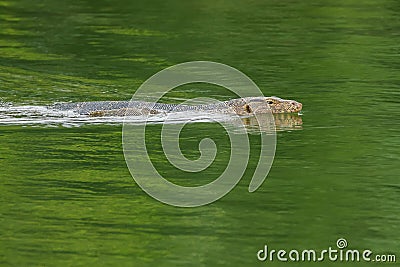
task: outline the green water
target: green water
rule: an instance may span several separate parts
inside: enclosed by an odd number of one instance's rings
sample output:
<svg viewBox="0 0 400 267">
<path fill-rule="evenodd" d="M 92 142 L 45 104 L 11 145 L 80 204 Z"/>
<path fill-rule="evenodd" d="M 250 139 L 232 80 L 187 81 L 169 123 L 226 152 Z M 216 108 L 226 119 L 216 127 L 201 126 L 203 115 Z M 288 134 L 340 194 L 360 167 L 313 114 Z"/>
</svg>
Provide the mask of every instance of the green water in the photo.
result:
<svg viewBox="0 0 400 267">
<path fill-rule="evenodd" d="M 274 163 L 266 181 L 254 194 L 247 191 L 256 158 L 252 155 L 248 172 L 235 189 L 217 202 L 198 208 L 177 208 L 160 203 L 145 194 L 133 181 L 124 161 L 121 140 L 121 125 L 99 124 L 76 127 L 0 124 L 0 266 L 195 266 L 307 266 L 314 263 L 258 262 L 256 254 L 266 243 L 272 249 L 324 249 L 335 246 L 337 238 L 345 238 L 352 249 L 370 249 L 376 254 L 396 254 L 398 263 L 400 256 L 399 110 L 400 84 L 400 5 L 396 0 L 330 1 L 184 1 L 38 1 L 0 1 L 0 96 L 2 101 L 18 104 L 43 105 L 61 101 L 112 100 L 129 99 L 140 84 L 156 72 L 174 64 L 194 60 L 210 60 L 230 65 L 244 72 L 258 84 L 264 94 L 297 100 L 303 103 L 302 130 L 284 130 L 277 133 L 277 149 Z M 222 156 L 229 152 L 224 131 L 210 123 L 195 123 L 186 129 L 182 150 L 191 158 L 198 156 L 197 141 L 204 137 L 213 136 Z M 190 176 L 173 169 L 162 158 L 155 164 L 179 183 L 197 185 L 209 182 L 225 168 L 226 162 L 219 160 L 206 173 Z M 186 99 L 205 95 L 223 100 L 232 97 L 226 91 L 186 89 L 173 92 L 169 99 Z M 349 263 L 325 261 L 320 266 L 341 266 Z M 385 264 L 359 262 L 350 266 L 381 266 Z M 256 135 L 249 139 L 255 151 L 260 145 Z M 148 146 L 158 148 L 158 138 L 148 138 Z M 149 129 L 157 133 L 161 128 L 155 124 Z"/>
</svg>

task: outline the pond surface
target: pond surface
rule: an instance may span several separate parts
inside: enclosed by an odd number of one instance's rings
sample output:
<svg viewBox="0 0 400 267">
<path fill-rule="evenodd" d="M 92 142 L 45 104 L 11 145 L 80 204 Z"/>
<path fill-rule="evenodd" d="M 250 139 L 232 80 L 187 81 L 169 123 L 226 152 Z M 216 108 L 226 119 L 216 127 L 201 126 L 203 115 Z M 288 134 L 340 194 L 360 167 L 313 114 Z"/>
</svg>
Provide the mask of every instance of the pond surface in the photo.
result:
<svg viewBox="0 0 400 267">
<path fill-rule="evenodd" d="M 277 132 L 277 146 L 275 159 L 267 179 L 255 193 L 248 193 L 248 187 L 257 159 L 254 154 L 243 178 L 231 192 L 217 202 L 198 208 L 177 208 L 160 203 L 147 195 L 133 180 L 126 166 L 121 143 L 121 123 L 14 123 L 3 120 L 0 126 L 0 266 L 86 266 L 92 264 L 102 266 L 287 266 L 286 262 L 258 262 L 256 253 L 267 244 L 272 249 L 317 249 L 336 248 L 336 239 L 345 238 L 350 249 L 370 249 L 376 254 L 396 254 L 400 259 L 400 166 L 399 112 L 400 82 L 400 4 L 394 0 L 373 1 L 369 0 L 336 2 L 316 1 L 312 3 L 297 1 L 146 1 L 19 1 L 0 1 L 0 97 L 3 104 L 42 106 L 64 101 L 128 100 L 143 81 L 166 67 L 191 60 L 207 60 L 224 63 L 241 70 L 256 82 L 265 95 L 274 95 L 303 102 L 302 127 L 282 129 Z M 191 159 L 199 156 L 198 141 L 209 136 L 218 144 L 220 158 L 207 170 L 198 174 L 189 174 L 171 168 L 165 158 L 158 157 L 160 124 L 150 125 L 147 143 L 154 151 L 155 165 L 176 183 L 194 186 L 210 182 L 224 170 L 229 149 L 225 131 L 211 122 L 191 123 L 183 133 L 182 151 Z M 199 88 L 187 86 L 166 96 L 166 101 L 178 101 L 206 95 L 221 100 L 232 99 L 232 94 L 220 88 Z M 261 147 L 257 135 L 249 134 L 250 144 L 256 152 Z M 326 261 L 322 266 L 340 266 L 347 263 Z M 358 262 L 351 266 L 365 266 L 365 262 Z"/>
</svg>

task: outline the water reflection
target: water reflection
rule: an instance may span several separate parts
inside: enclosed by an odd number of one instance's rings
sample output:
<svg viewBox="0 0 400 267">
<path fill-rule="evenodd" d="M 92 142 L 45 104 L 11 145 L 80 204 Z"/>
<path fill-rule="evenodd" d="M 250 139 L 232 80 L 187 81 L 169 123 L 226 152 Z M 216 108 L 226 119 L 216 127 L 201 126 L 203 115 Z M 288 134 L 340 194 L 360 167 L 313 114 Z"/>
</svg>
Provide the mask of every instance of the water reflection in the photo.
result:
<svg viewBox="0 0 400 267">
<path fill-rule="evenodd" d="M 302 128 L 302 124 L 303 124 L 301 116 L 297 114 L 288 113 L 286 114 L 273 114 L 276 131 L 299 130 L 303 129 Z M 244 125 L 245 125 L 249 132 L 256 132 L 258 131 L 263 132 L 267 132 L 271 130 L 270 124 L 268 121 L 270 117 L 264 114 L 261 114 L 256 117 L 252 116 L 252 117 L 241 118 Z"/>
</svg>

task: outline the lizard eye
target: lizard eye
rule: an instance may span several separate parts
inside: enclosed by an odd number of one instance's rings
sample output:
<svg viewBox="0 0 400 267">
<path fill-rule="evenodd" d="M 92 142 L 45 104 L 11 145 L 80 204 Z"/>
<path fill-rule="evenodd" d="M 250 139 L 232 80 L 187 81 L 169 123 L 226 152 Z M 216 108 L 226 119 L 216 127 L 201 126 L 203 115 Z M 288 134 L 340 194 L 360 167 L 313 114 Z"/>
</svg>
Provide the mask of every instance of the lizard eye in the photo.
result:
<svg viewBox="0 0 400 267">
<path fill-rule="evenodd" d="M 273 101 L 269 100 L 267 100 L 267 104 L 269 104 L 270 105 L 274 103 Z"/>
</svg>

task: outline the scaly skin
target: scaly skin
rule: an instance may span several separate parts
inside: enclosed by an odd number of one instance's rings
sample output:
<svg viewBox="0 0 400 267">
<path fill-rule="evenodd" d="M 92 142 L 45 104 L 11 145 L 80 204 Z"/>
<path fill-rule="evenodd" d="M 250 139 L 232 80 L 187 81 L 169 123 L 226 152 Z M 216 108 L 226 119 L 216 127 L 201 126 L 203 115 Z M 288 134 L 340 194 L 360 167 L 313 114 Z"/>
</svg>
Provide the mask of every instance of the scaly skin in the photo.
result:
<svg viewBox="0 0 400 267">
<path fill-rule="evenodd" d="M 267 113 L 271 112 L 275 114 L 282 113 L 296 113 L 300 112 L 302 108 L 302 104 L 293 100 L 287 100 L 272 96 L 273 97 L 250 97 L 235 99 L 217 103 L 198 105 L 180 105 L 172 104 L 154 103 L 139 101 L 105 101 L 89 102 L 67 103 L 60 103 L 53 105 L 53 108 L 60 110 L 70 110 L 78 113 L 82 115 L 97 116 L 135 116 L 155 114 L 174 112 L 197 111 L 217 113 L 235 113 L 241 116 L 256 114 Z"/>
</svg>

